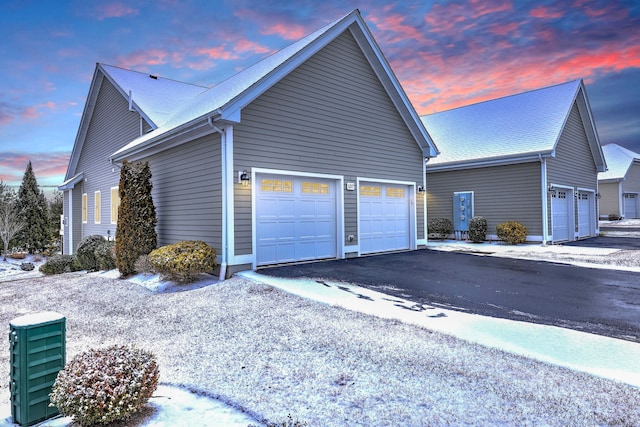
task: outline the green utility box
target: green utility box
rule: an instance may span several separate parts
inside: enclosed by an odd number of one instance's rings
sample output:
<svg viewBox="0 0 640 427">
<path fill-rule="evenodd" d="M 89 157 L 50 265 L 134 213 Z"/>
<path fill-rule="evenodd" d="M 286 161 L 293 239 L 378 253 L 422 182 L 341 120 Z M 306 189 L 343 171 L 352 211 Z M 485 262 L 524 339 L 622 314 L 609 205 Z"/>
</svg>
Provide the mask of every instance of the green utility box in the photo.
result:
<svg viewBox="0 0 640 427">
<path fill-rule="evenodd" d="M 18 317 L 10 322 L 10 388 L 11 410 L 13 422 L 25 426 L 30 426 L 59 414 L 57 408 L 49 406 L 50 400 L 49 396 L 58 373 L 66 364 L 66 319 L 62 315 L 52 312 L 44 312 Z"/>
</svg>

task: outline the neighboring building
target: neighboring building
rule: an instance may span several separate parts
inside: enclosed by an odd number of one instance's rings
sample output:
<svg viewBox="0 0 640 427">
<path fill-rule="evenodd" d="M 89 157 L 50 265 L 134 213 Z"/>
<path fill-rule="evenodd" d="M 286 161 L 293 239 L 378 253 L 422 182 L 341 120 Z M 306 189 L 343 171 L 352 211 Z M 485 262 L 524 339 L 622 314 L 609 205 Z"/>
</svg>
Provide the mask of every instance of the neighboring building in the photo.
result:
<svg viewBox="0 0 640 427">
<path fill-rule="evenodd" d="M 443 154 L 427 163 L 427 193 L 429 218 L 446 217 L 463 227 L 472 216 L 484 216 L 488 222 L 488 238 L 496 239 L 495 228 L 498 223 L 513 220 L 524 224 L 528 230 L 528 240 L 546 243 L 567 241 L 598 235 L 596 196 L 598 189 L 597 173 L 607 170 L 583 81 L 579 80 L 567 83 L 476 104 L 422 117 L 423 124 Z"/>
<path fill-rule="evenodd" d="M 357 9 L 356 10 L 210 89 L 97 63 L 65 180 L 59 189 L 64 190 L 64 247 L 73 252 L 82 238 L 93 233 L 114 237 L 117 224 L 119 165 L 124 161 L 148 161 L 153 175 L 153 195 L 158 217 L 157 229 L 160 246 L 191 239 L 203 240 L 217 249 L 222 275 L 266 265 L 329 258 L 342 258 L 387 251 L 414 249 L 426 245 L 425 160 L 439 154 Z"/>
<path fill-rule="evenodd" d="M 602 147 L 609 171 L 598 174 L 600 199 L 599 205 L 600 218 L 606 219 L 610 216 L 626 218 L 640 218 L 640 154 L 634 152 L 616 144 L 608 144 Z"/>
</svg>

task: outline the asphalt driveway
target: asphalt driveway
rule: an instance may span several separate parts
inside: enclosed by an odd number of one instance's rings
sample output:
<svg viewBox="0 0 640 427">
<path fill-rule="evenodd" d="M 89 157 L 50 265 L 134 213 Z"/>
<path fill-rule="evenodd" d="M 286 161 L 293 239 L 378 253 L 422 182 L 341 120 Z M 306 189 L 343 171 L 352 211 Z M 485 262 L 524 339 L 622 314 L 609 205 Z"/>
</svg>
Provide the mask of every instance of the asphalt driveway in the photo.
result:
<svg viewBox="0 0 640 427">
<path fill-rule="evenodd" d="M 566 246 L 589 247 L 602 248 L 608 248 L 626 250 L 640 250 L 640 238 L 629 237 L 601 236 L 591 238 L 564 243 L 561 245 Z"/>
<path fill-rule="evenodd" d="M 276 277 L 324 279 L 347 282 L 428 305 L 438 306 L 485 315 L 559 326 L 633 341 L 640 342 L 640 273 L 611 270 L 586 268 L 547 262 L 456 253 L 425 249 L 421 250 L 348 259 L 283 266 L 261 269 L 259 273 Z"/>
</svg>

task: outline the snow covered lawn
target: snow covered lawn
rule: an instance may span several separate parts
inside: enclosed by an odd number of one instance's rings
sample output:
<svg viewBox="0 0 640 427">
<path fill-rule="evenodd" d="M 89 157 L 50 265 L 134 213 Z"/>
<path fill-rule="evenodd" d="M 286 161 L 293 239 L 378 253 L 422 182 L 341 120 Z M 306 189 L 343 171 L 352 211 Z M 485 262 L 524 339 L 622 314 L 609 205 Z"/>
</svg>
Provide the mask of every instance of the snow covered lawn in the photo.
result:
<svg viewBox="0 0 640 427">
<path fill-rule="evenodd" d="M 74 273 L 60 276 L 31 278 L 0 283 L 0 324 L 8 325 L 11 319 L 30 312 L 57 311 L 67 316 L 68 358 L 91 347 L 131 342 L 158 355 L 163 385 L 181 386 L 221 400 L 256 420 L 283 422 L 289 414 L 314 426 L 374 425 L 378 426 L 423 425 L 640 425 L 639 388 L 489 348 L 398 320 L 375 317 L 296 296 L 273 287 L 240 278 L 178 292 L 158 292 L 102 274 Z M 0 415 L 8 410 L 8 371 L 9 345 L 0 346 Z M 183 411 L 185 426 L 196 419 L 206 425 L 206 415 Z"/>
</svg>

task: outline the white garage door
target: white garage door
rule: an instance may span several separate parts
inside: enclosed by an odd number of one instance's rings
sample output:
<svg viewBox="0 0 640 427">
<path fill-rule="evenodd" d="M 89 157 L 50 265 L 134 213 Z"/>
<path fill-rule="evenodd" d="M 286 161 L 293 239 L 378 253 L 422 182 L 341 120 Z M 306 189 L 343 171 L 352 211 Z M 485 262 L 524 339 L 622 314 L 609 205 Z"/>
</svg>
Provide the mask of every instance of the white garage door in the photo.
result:
<svg viewBox="0 0 640 427">
<path fill-rule="evenodd" d="M 256 235 L 257 265 L 264 265 L 327 258 L 335 258 L 337 254 L 337 233 L 336 190 L 335 181 L 308 177 L 258 175 L 256 193 Z"/>
<path fill-rule="evenodd" d="M 410 249 L 410 232 L 409 187 L 405 185 L 398 185 L 374 183 L 361 183 L 359 190 L 360 212 L 359 222 L 360 226 L 360 253 L 370 253 L 395 250 Z"/>
<path fill-rule="evenodd" d="M 638 212 L 637 205 L 638 195 L 634 194 L 626 193 L 624 196 L 624 212 L 625 218 L 638 218 Z"/>
<path fill-rule="evenodd" d="M 587 192 L 579 192 L 578 197 L 578 233 L 579 237 L 588 237 L 595 233 L 592 226 L 595 221 L 595 217 L 592 194 Z"/>
<path fill-rule="evenodd" d="M 556 190 L 552 195 L 552 215 L 553 237 L 553 241 L 566 241 L 570 240 L 569 220 L 570 208 L 569 202 L 571 201 L 570 194 L 567 190 Z"/>
</svg>

